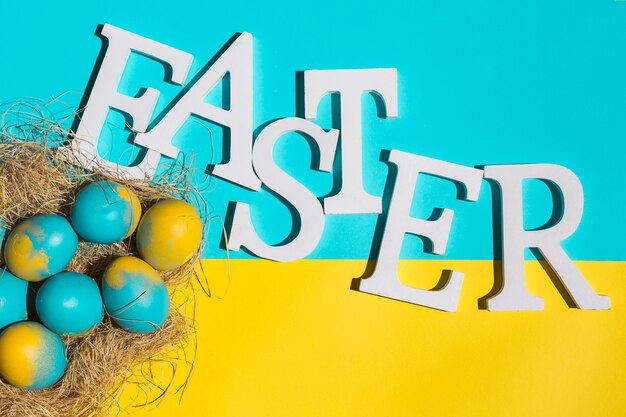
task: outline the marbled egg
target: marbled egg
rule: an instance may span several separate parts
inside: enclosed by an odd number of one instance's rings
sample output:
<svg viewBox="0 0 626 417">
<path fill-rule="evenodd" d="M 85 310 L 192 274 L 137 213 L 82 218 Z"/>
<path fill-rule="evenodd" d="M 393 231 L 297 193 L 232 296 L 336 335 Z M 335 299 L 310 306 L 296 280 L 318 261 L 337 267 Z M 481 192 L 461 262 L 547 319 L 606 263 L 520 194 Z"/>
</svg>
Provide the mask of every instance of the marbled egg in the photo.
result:
<svg viewBox="0 0 626 417">
<path fill-rule="evenodd" d="M 16 277 L 8 271 L 0 269 L 0 330 L 10 324 L 28 319 L 28 314 L 27 302 L 28 296 L 28 282 Z"/>
<path fill-rule="evenodd" d="M 175 269 L 190 260 L 201 244 L 203 227 L 201 218 L 193 206 L 183 201 L 174 199 L 168 199 L 158 202 L 147 211 L 139 223 L 136 238 L 137 246 L 141 257 L 153 267 L 158 270 L 167 271 Z"/>
<path fill-rule="evenodd" d="M 138 197 L 131 189 L 123 185 L 108 181 L 99 181 L 87 185 L 79 191 L 71 208 L 70 215 L 71 222 L 78 234 L 87 241 L 105 244 L 110 244 L 120 241 L 134 233 L 141 216 L 141 207 Z"/>
<path fill-rule="evenodd" d="M 64 373 L 67 365 L 65 347 L 60 337 L 55 333 L 49 330 L 39 323 L 24 321 L 8 326 L 0 335 L 0 375 L 8 382 L 17 387 L 28 390 L 34 390 L 46 388 L 52 385 L 60 379 Z"/>
<path fill-rule="evenodd" d="M 62 271 L 69 264 L 77 249 L 78 237 L 66 217 L 54 214 L 42 214 L 23 221 L 11 230 L 5 244 L 4 253 L 6 265 L 11 272 L 18 277 L 33 282 L 40 281 Z"/>
<path fill-rule="evenodd" d="M 108 265 L 104 273 L 102 285 L 102 292 L 104 301 L 108 314 L 123 328 L 136 333 L 149 333 L 155 331 L 163 325 L 169 315 L 170 305 L 169 293 L 165 284 L 159 273 L 148 264 L 139 258 L 127 256 L 115 259 Z"/>
<path fill-rule="evenodd" d="M 51 330 L 58 334 L 80 334 L 96 326 L 102 321 L 104 314 L 104 309 L 100 290 L 96 282 L 89 276 L 74 272 L 62 272 L 47 279 L 39 290 L 36 297 L 36 311 L 42 323 Z"/>
</svg>

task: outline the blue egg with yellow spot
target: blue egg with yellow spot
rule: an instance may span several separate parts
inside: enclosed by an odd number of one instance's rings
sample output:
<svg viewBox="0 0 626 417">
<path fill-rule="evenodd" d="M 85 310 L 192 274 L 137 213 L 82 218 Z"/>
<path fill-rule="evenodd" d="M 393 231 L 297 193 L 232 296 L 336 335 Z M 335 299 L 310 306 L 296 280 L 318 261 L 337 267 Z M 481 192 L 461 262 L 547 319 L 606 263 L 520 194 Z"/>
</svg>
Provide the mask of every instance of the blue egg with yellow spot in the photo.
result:
<svg viewBox="0 0 626 417">
<path fill-rule="evenodd" d="M 105 305 L 108 313 L 118 325 L 129 331 L 137 333 L 148 333 L 158 330 L 165 322 L 170 312 L 170 302 L 168 290 L 163 280 L 158 272 L 143 260 L 135 257 L 128 256 L 115 259 L 108 265 L 103 275 L 102 292 Z"/>
<path fill-rule="evenodd" d="M 75 272 L 62 272 L 47 279 L 39 290 L 36 297 L 36 310 L 40 320 L 47 328 L 58 334 L 67 334 L 72 335 L 84 333 L 96 326 L 102 321 L 104 314 L 104 309 L 100 290 L 96 282 L 87 275 Z"/>
<path fill-rule="evenodd" d="M 138 225 L 141 215 L 141 206 L 138 198 L 134 192 L 126 186 L 109 181 L 99 181 L 87 185 L 80 190 L 75 199 L 70 211 L 70 220 L 77 233 L 84 239 L 91 242 L 106 244 L 118 242 L 131 235 Z"/>
<path fill-rule="evenodd" d="M 0 375 L 4 380 L 17 387 L 28 390 L 34 390 L 43 389 L 51 386 L 59 380 L 64 374 L 67 364 L 64 344 L 59 336 L 42 325 L 35 322 L 23 321 L 7 327 L 0 335 Z"/>
<path fill-rule="evenodd" d="M 64 270 L 72 259 L 76 251 L 78 243 L 78 237 L 67 219 L 61 215 L 53 214 L 43 214 L 35 216 L 20 223 L 10 232 L 5 244 L 4 253 L 5 262 L 9 270 L 18 277 L 28 281 L 37 282 L 45 279 Z"/>
<path fill-rule="evenodd" d="M 8 271 L 0 269 L 0 330 L 10 324 L 28 319 L 28 309 L 27 305 L 28 293 L 28 282 L 16 277 Z"/>
</svg>

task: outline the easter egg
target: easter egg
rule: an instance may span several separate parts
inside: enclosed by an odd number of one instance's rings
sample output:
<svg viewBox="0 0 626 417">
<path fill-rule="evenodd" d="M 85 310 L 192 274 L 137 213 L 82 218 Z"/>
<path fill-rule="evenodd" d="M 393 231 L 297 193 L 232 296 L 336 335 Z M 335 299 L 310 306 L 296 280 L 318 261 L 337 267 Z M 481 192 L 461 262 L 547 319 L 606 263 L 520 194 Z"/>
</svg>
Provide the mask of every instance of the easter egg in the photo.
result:
<svg viewBox="0 0 626 417">
<path fill-rule="evenodd" d="M 69 264 L 77 249 L 78 238 L 68 220 L 62 216 L 54 214 L 44 214 L 35 216 L 20 223 L 10 232 L 5 244 L 4 253 L 5 262 L 9 270 L 18 277 L 26 280 L 35 282 L 43 280 L 62 271 Z"/>
<path fill-rule="evenodd" d="M 8 271 L 4 270 L 0 270 L 0 330 L 10 324 L 20 321 L 26 320 L 28 316 L 27 300 L 28 294 L 28 282 L 16 277 Z"/>
<path fill-rule="evenodd" d="M 129 236 L 134 232 L 141 217 L 141 207 L 139 199 L 131 189 L 123 185 L 108 181 L 99 181 L 87 185 L 79 191 L 70 210 L 70 220 L 77 233 L 84 239 L 91 242 L 106 244 L 118 242 Z"/>
<path fill-rule="evenodd" d="M 193 206 L 180 200 L 168 199 L 157 203 L 148 210 L 140 221 L 137 231 L 136 239 L 137 247 L 141 257 L 153 267 L 158 270 L 167 271 L 175 269 L 190 260 L 201 244 L 203 227 L 201 218 Z"/>
<path fill-rule="evenodd" d="M 102 292 L 105 305 L 108 313 L 118 325 L 132 332 L 139 333 L 150 333 L 161 327 L 165 322 L 168 316 L 170 308 L 169 294 L 166 285 L 158 272 L 148 264 L 139 258 L 127 256 L 114 259 L 108 266 L 103 274 Z"/>
<path fill-rule="evenodd" d="M 40 320 L 47 328 L 59 334 L 80 334 L 96 326 L 102 321 L 104 314 L 104 309 L 99 287 L 93 279 L 86 275 L 74 272 L 62 272 L 47 279 L 39 290 L 36 297 L 36 310 Z"/>
<path fill-rule="evenodd" d="M 0 335 L 0 375 L 8 382 L 14 386 L 28 390 L 34 390 L 46 388 L 52 385 L 60 379 L 64 373 L 67 365 L 64 345 L 60 337 L 55 333 L 49 330 L 39 323 L 24 321 L 8 326 Z"/>
<path fill-rule="evenodd" d="M 7 233 L 7 230 L 5 222 L 1 219 L 0 220 L 0 242 L 3 242 Z M 0 262 L 4 263 L 3 254 L 0 250 Z"/>
</svg>

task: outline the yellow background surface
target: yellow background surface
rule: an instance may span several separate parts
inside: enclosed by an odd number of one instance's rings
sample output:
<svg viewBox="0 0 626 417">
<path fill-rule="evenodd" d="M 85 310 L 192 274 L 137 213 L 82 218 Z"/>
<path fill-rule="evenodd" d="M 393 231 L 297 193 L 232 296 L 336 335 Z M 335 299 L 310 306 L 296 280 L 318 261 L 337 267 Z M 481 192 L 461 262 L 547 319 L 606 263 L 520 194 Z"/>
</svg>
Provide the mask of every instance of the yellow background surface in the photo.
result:
<svg viewBox="0 0 626 417">
<path fill-rule="evenodd" d="M 226 279 L 227 261 L 205 261 L 204 267 L 209 275 L 214 297 L 198 299 L 198 352 L 194 372 L 182 399 L 170 396 L 158 406 L 136 411 L 134 415 L 156 417 L 186 416 L 254 417 L 305 416 L 413 417 L 418 416 L 561 416 L 626 416 L 626 332 L 626 263 L 582 262 L 576 264 L 598 293 L 610 295 L 613 308 L 609 311 L 585 311 L 569 308 L 538 262 L 526 262 L 528 289 L 545 299 L 545 311 L 528 312 L 491 312 L 478 309 L 477 301 L 493 288 L 493 261 L 402 261 L 399 268 L 404 281 L 426 288 L 436 285 L 441 269 L 451 268 L 466 272 L 458 312 L 447 313 L 350 290 L 351 279 L 363 274 L 367 261 L 301 261 L 292 263 L 242 260 L 230 261 L 230 280 Z"/>
</svg>

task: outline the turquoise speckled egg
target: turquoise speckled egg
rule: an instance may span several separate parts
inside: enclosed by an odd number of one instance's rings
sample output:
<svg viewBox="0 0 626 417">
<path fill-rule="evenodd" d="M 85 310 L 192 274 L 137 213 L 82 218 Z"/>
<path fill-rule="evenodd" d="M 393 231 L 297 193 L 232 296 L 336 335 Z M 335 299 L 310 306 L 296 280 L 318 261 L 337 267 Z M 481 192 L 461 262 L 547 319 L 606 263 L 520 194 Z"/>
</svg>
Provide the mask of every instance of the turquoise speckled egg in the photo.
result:
<svg viewBox="0 0 626 417">
<path fill-rule="evenodd" d="M 139 333 L 150 333 L 160 328 L 165 322 L 169 314 L 170 304 L 169 294 L 166 286 L 159 273 L 147 263 L 139 258 L 127 256 L 115 259 L 108 265 L 104 273 L 102 287 L 103 298 L 108 314 L 122 327 L 132 332 Z"/>
<path fill-rule="evenodd" d="M 141 206 L 138 198 L 131 189 L 123 185 L 108 181 L 102 181 L 89 184 L 80 190 L 71 208 L 70 215 L 70 220 L 76 231 L 81 237 L 88 241 L 105 244 L 118 242 L 131 235 L 136 228 L 141 216 Z"/>
<path fill-rule="evenodd" d="M 8 271 L 0 269 L 0 330 L 8 325 L 16 322 L 26 320 L 28 316 L 27 300 L 28 296 L 28 282 L 16 277 Z"/>
<path fill-rule="evenodd" d="M 4 253 L 6 265 L 11 272 L 18 277 L 26 280 L 35 282 L 43 280 L 62 271 L 69 264 L 77 249 L 78 237 L 67 219 L 62 216 L 54 214 L 45 214 L 35 216 L 22 222 L 11 231 L 5 244 Z"/>
<path fill-rule="evenodd" d="M 102 321 L 104 314 L 102 299 L 98 285 L 93 279 L 86 275 L 74 272 L 62 272 L 46 280 L 38 292 L 36 298 L 36 311 L 42 323 L 51 330 L 58 334 L 80 334 L 96 326 Z"/>
<path fill-rule="evenodd" d="M 17 387 L 28 390 L 35 390 L 49 387 L 59 380 L 65 372 L 67 362 L 64 344 L 59 336 L 38 323 L 25 321 L 13 324 L 0 333 L 0 375 L 8 382 Z"/>
</svg>

